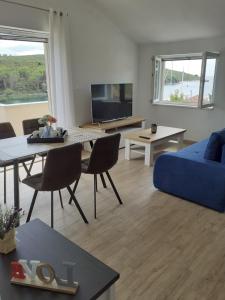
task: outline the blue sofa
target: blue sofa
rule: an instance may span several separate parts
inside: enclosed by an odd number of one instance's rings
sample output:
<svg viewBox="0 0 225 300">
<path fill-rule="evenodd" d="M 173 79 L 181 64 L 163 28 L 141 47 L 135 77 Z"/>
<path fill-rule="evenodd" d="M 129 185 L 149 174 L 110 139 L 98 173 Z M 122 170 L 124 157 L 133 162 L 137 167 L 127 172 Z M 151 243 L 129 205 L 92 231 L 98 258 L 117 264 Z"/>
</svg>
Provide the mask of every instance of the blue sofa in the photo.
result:
<svg viewBox="0 0 225 300">
<path fill-rule="evenodd" d="M 162 191 L 185 199 L 199 204 L 220 212 L 225 212 L 225 164 L 218 162 L 204 159 L 205 150 L 208 143 L 208 139 L 199 142 L 194 144 L 175 153 L 167 153 L 160 156 L 156 161 L 154 169 L 153 181 L 155 187 Z"/>
</svg>

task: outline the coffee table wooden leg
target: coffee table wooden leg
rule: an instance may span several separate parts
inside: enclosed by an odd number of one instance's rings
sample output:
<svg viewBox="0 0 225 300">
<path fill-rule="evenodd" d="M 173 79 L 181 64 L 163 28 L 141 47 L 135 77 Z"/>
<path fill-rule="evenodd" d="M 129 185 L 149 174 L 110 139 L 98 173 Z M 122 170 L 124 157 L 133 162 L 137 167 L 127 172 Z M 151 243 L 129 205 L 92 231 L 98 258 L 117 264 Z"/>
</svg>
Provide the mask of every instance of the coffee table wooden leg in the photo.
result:
<svg viewBox="0 0 225 300">
<path fill-rule="evenodd" d="M 130 148 L 131 144 L 129 140 L 127 139 L 125 139 L 125 158 L 126 160 L 130 160 L 130 150 L 131 152 Z"/>
<path fill-rule="evenodd" d="M 183 144 L 184 134 L 180 134 L 179 136 L 178 134 L 177 141 L 178 142 L 177 149 L 179 150 L 183 148 Z"/>
<path fill-rule="evenodd" d="M 152 144 L 146 144 L 145 147 L 145 165 L 148 166 L 152 166 L 153 164 L 153 148 Z"/>
</svg>

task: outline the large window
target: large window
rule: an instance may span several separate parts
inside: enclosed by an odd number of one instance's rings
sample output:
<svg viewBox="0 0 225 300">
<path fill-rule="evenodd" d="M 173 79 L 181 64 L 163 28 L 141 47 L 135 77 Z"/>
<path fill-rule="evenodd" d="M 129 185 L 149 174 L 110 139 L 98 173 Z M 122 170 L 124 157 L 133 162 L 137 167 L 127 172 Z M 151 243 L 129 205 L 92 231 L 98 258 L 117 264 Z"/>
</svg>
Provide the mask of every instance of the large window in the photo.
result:
<svg viewBox="0 0 225 300">
<path fill-rule="evenodd" d="M 165 56 L 156 56 L 153 60 L 154 65 L 153 70 L 153 103 L 157 104 L 174 105 L 196 107 L 212 107 L 214 104 L 214 95 L 215 77 L 218 53 L 213 53 L 207 52 L 202 54 L 175 55 Z"/>
<path fill-rule="evenodd" d="M 5 28 L 0 28 L 0 104 L 9 105 L 21 103 L 28 103 L 48 101 L 47 85 L 46 80 L 45 51 L 44 51 L 47 38 L 41 33 L 36 32 Z"/>
</svg>

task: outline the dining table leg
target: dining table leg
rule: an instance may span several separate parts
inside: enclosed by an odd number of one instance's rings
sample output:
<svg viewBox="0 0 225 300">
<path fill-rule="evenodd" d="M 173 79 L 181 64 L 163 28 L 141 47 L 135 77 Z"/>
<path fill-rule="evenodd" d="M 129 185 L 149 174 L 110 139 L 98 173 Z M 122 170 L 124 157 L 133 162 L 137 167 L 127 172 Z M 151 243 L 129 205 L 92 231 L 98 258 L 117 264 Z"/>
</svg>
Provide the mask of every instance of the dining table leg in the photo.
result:
<svg viewBox="0 0 225 300">
<path fill-rule="evenodd" d="M 16 159 L 14 162 L 14 208 L 16 209 L 20 209 L 20 205 L 19 192 L 19 169 L 18 162 Z M 19 219 L 18 222 L 17 226 L 19 226 Z"/>
</svg>

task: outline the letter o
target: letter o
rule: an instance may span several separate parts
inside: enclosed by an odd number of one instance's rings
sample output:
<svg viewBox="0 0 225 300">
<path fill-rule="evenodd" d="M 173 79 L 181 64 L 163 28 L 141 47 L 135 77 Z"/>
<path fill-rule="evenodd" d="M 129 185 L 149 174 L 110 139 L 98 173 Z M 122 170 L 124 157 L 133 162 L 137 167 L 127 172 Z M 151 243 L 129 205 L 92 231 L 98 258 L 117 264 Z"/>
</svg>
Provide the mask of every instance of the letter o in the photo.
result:
<svg viewBox="0 0 225 300">
<path fill-rule="evenodd" d="M 55 278 L 55 272 L 51 265 L 50 265 L 46 263 L 40 263 L 37 267 L 36 271 L 37 277 L 38 275 L 39 280 L 46 284 L 51 284 L 52 282 Z M 43 272 L 45 268 L 48 271 L 49 275 L 49 277 L 45 277 L 44 273 Z"/>
</svg>

